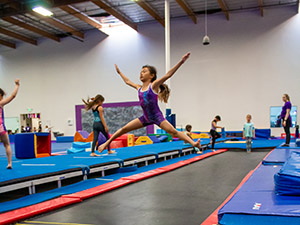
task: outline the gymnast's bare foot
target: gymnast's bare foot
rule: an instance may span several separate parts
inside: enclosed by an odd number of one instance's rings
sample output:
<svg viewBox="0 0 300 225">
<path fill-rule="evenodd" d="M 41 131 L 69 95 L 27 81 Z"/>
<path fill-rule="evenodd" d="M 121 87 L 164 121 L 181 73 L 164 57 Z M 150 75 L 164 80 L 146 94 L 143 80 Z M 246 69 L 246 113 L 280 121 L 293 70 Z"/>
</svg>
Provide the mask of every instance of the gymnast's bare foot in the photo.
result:
<svg viewBox="0 0 300 225">
<path fill-rule="evenodd" d="M 101 154 L 103 152 L 106 147 L 105 146 L 104 147 L 105 143 L 101 145 L 100 145 L 97 150 L 99 150 L 97 151 Z"/>
<path fill-rule="evenodd" d="M 7 169 L 12 169 L 12 165 L 10 164 L 8 164 Z"/>
<path fill-rule="evenodd" d="M 193 145 L 193 147 L 197 147 L 197 148 L 201 149 L 201 146 L 200 139 L 198 139 L 197 142 L 196 141 Z"/>
<path fill-rule="evenodd" d="M 95 153 L 91 153 L 90 156 L 92 157 L 96 157 L 101 156 Z"/>
<path fill-rule="evenodd" d="M 110 150 L 109 149 L 108 154 L 112 154 L 116 152 L 114 150 Z"/>
</svg>

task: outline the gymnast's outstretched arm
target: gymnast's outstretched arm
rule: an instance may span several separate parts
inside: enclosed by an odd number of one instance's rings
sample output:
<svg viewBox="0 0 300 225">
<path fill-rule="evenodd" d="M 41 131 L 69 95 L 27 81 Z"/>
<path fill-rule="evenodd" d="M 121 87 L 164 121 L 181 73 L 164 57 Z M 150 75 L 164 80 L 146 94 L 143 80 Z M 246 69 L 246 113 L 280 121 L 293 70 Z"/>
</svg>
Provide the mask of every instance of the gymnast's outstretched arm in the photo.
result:
<svg viewBox="0 0 300 225">
<path fill-rule="evenodd" d="M 136 84 L 134 83 L 121 72 L 116 64 L 115 63 L 115 67 L 117 72 L 121 77 L 126 84 L 136 89 L 137 90 L 142 86 L 138 84 Z"/>
<path fill-rule="evenodd" d="M 20 82 L 19 78 L 18 80 L 17 78 L 15 81 L 16 86 L 15 86 L 14 90 L 10 96 L 6 98 L 1 100 L 0 103 L 1 106 L 3 106 L 11 102 L 16 96 L 19 88 Z"/>
<path fill-rule="evenodd" d="M 190 52 L 186 53 L 178 63 L 172 68 L 168 71 L 166 75 L 165 75 L 161 78 L 156 80 L 152 83 L 152 87 L 155 91 L 156 88 L 157 90 L 160 85 L 161 85 L 167 80 L 173 76 L 174 74 L 180 67 L 189 57 L 190 56 Z"/>
</svg>

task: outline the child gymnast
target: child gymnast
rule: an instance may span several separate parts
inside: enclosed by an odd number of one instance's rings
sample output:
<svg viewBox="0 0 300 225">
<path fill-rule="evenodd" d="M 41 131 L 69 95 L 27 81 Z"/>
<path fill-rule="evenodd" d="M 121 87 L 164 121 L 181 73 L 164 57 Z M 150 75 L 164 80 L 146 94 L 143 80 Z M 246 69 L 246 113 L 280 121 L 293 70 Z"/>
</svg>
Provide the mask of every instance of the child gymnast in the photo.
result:
<svg viewBox="0 0 300 225">
<path fill-rule="evenodd" d="M 85 108 L 88 112 L 91 108 L 94 116 L 93 130 L 93 134 L 92 150 L 91 157 L 100 156 L 95 153 L 96 142 L 97 143 L 100 132 L 105 136 L 107 141 L 109 138 L 108 133 L 108 129 L 104 119 L 103 113 L 103 109 L 102 105 L 104 101 L 104 97 L 101 95 L 96 95 L 95 97 L 90 99 L 89 97 L 87 101 L 86 101 L 82 99 L 82 100 L 86 106 Z M 109 144 L 108 147 L 108 153 L 110 154 L 115 152 L 111 150 L 110 149 Z"/>
<path fill-rule="evenodd" d="M 12 156 L 11 149 L 9 139 L 6 128 L 4 122 L 4 111 L 3 109 L 5 105 L 9 103 L 16 97 L 19 87 L 20 84 L 19 79 L 16 79 L 15 82 L 15 87 L 10 97 L 4 98 L 5 94 L 5 93 L 0 87 L 0 140 L 4 145 L 6 152 L 8 162 L 7 169 L 12 169 L 11 154 Z"/>
<path fill-rule="evenodd" d="M 140 80 L 142 83 L 142 85 L 136 84 L 129 80 L 119 69 L 116 64 L 115 67 L 117 72 L 121 77 L 125 83 L 138 91 L 139 101 L 141 106 L 143 110 L 143 116 L 140 117 L 133 120 L 120 129 L 110 137 L 111 138 L 97 148 L 100 154 L 113 140 L 122 135 L 131 131 L 153 124 L 155 124 L 173 136 L 185 141 L 189 143 L 195 147 L 201 148 L 200 139 L 196 142 L 191 139 L 183 133 L 176 130 L 164 117 L 158 106 L 158 99 L 166 103 L 168 99 L 170 92 L 169 87 L 163 83 L 174 75 L 174 74 L 180 67 L 189 57 L 191 53 L 188 53 L 183 56 L 181 60 L 161 78 L 157 80 L 156 69 L 152 66 L 147 65 L 142 67 L 140 74 Z"/>
</svg>

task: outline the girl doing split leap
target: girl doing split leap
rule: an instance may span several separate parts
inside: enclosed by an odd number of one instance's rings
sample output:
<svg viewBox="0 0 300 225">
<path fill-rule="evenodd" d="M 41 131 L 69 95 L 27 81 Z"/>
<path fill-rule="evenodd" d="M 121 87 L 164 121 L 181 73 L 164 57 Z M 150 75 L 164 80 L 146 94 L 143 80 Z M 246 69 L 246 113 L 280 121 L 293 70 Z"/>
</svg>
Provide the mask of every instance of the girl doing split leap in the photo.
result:
<svg viewBox="0 0 300 225">
<path fill-rule="evenodd" d="M 139 101 L 141 106 L 143 110 L 143 116 L 140 117 L 133 120 L 120 129 L 114 134 L 103 144 L 97 148 L 100 154 L 113 140 L 122 135 L 131 131 L 150 125 L 155 124 L 173 136 L 185 141 L 189 143 L 195 147 L 201 148 L 200 139 L 196 142 L 191 139 L 183 133 L 176 130 L 164 117 L 158 106 L 158 99 L 166 103 L 168 99 L 170 92 L 169 87 L 163 83 L 174 75 L 174 74 L 179 68 L 189 57 L 191 53 L 186 53 L 182 58 L 173 68 L 168 71 L 168 73 L 161 78 L 157 80 L 156 69 L 152 66 L 147 65 L 142 67 L 140 74 L 140 79 L 143 85 L 136 84 L 129 80 L 119 69 L 116 64 L 115 67 L 117 72 L 121 77 L 126 84 L 132 87 L 138 91 Z"/>
</svg>

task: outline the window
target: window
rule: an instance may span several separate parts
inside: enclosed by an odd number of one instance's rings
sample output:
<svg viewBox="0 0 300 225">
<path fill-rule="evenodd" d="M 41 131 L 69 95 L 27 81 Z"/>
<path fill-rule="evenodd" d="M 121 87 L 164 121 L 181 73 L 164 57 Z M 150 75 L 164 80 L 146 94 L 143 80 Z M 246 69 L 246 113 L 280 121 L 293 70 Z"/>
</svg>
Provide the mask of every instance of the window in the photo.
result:
<svg viewBox="0 0 300 225">
<path fill-rule="evenodd" d="M 270 126 L 271 128 L 276 127 L 282 127 L 281 121 L 280 118 L 282 107 L 283 106 L 271 106 L 270 109 Z M 290 115 L 292 119 L 292 127 L 295 127 L 297 123 L 297 106 L 292 106 L 292 108 L 290 114 Z"/>
</svg>

